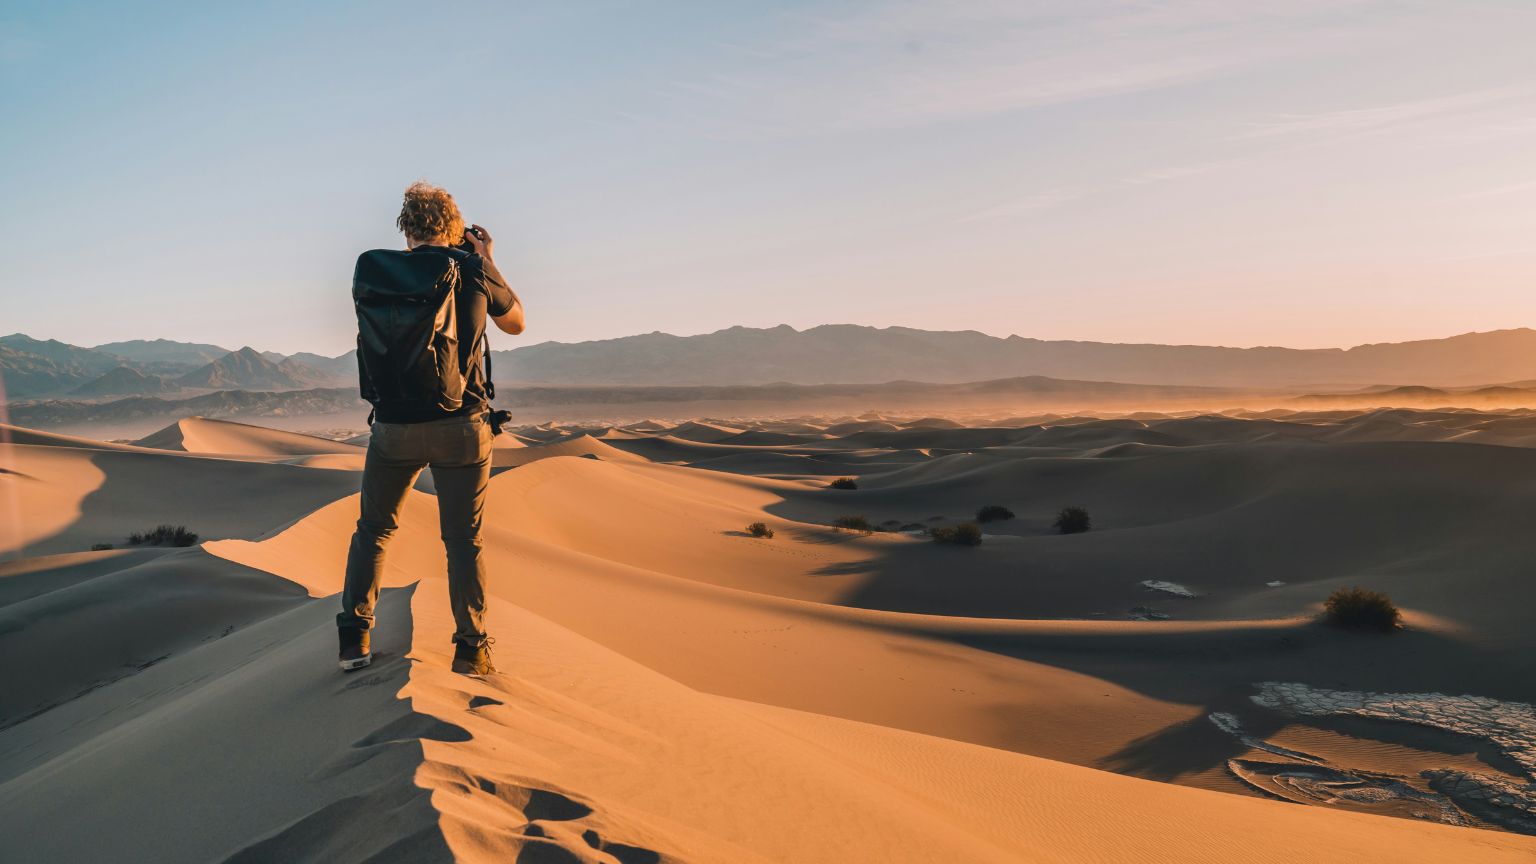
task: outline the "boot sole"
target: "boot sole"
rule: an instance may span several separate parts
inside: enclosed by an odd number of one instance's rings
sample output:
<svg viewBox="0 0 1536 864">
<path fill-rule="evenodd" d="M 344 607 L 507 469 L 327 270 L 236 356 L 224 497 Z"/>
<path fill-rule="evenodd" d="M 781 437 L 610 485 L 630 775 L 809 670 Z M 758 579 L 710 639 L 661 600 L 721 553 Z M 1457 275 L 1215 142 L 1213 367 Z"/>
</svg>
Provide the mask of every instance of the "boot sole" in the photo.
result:
<svg viewBox="0 0 1536 864">
<path fill-rule="evenodd" d="M 371 654 L 358 658 L 349 660 L 345 659 L 339 660 L 340 669 L 344 671 L 351 671 L 368 666 L 371 662 Z"/>
<path fill-rule="evenodd" d="M 477 676 L 481 676 L 491 674 L 496 671 L 494 668 L 478 669 L 471 663 L 463 661 L 454 661 L 451 668 L 454 673 Z"/>
</svg>

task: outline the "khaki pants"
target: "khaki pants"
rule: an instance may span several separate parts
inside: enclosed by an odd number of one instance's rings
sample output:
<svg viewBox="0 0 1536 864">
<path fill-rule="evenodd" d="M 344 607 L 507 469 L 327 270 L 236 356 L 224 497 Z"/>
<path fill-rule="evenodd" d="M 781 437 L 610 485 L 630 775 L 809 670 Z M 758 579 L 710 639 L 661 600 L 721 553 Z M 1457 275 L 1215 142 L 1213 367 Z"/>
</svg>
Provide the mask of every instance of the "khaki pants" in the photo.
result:
<svg viewBox="0 0 1536 864">
<path fill-rule="evenodd" d="M 436 489 L 442 539 L 446 549 L 450 601 L 456 625 L 455 641 L 473 645 L 483 643 L 486 574 L 482 553 L 481 526 L 490 470 L 493 437 L 484 414 L 410 424 L 374 423 L 367 451 L 361 489 L 361 513 L 349 550 L 338 627 L 372 628 L 380 586 L 385 548 L 398 526 L 398 516 L 408 491 L 423 468 L 430 467 Z"/>
</svg>

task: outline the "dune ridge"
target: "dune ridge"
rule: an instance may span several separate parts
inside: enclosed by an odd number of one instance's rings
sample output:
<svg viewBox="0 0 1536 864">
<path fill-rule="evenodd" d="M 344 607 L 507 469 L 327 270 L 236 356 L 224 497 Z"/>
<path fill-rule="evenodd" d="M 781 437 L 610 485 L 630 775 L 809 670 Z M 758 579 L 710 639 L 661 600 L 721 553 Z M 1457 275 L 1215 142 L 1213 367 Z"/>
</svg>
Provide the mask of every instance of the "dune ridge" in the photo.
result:
<svg viewBox="0 0 1536 864">
<path fill-rule="evenodd" d="M 284 432 L 243 423 L 198 417 L 182 419 L 135 442 L 139 446 L 160 449 L 226 455 L 289 456 L 327 454 L 362 455 L 356 445 L 301 434 Z"/>
</svg>

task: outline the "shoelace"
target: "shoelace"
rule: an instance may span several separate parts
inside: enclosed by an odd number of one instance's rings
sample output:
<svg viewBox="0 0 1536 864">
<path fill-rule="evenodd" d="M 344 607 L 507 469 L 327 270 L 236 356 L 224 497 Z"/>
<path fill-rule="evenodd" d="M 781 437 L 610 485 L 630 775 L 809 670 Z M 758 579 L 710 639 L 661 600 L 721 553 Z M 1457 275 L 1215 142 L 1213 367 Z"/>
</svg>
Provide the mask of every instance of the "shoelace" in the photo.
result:
<svg viewBox="0 0 1536 864">
<path fill-rule="evenodd" d="M 494 673 L 496 668 L 492 659 L 492 652 L 491 648 L 495 641 L 493 637 L 487 636 L 481 646 L 484 653 L 484 667 L 488 673 Z"/>
</svg>

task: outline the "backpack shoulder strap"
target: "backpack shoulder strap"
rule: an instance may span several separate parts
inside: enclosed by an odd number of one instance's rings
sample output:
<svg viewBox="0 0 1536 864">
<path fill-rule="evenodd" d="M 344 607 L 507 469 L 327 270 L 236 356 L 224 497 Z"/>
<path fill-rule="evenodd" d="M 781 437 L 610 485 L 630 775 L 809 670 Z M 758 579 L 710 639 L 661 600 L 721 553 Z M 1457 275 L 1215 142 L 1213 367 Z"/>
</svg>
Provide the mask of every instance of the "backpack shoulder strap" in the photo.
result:
<svg viewBox="0 0 1536 864">
<path fill-rule="evenodd" d="M 491 351 L 488 338 L 482 335 L 486 398 L 488 402 L 494 399 L 496 394 L 492 371 L 492 362 Z M 445 250 L 458 267 L 462 281 L 462 265 L 473 253 L 454 247 Z"/>
<path fill-rule="evenodd" d="M 492 356 L 488 338 L 483 339 L 484 351 L 485 385 L 487 400 L 494 400 L 496 394 L 495 389 L 492 372 Z"/>
</svg>

